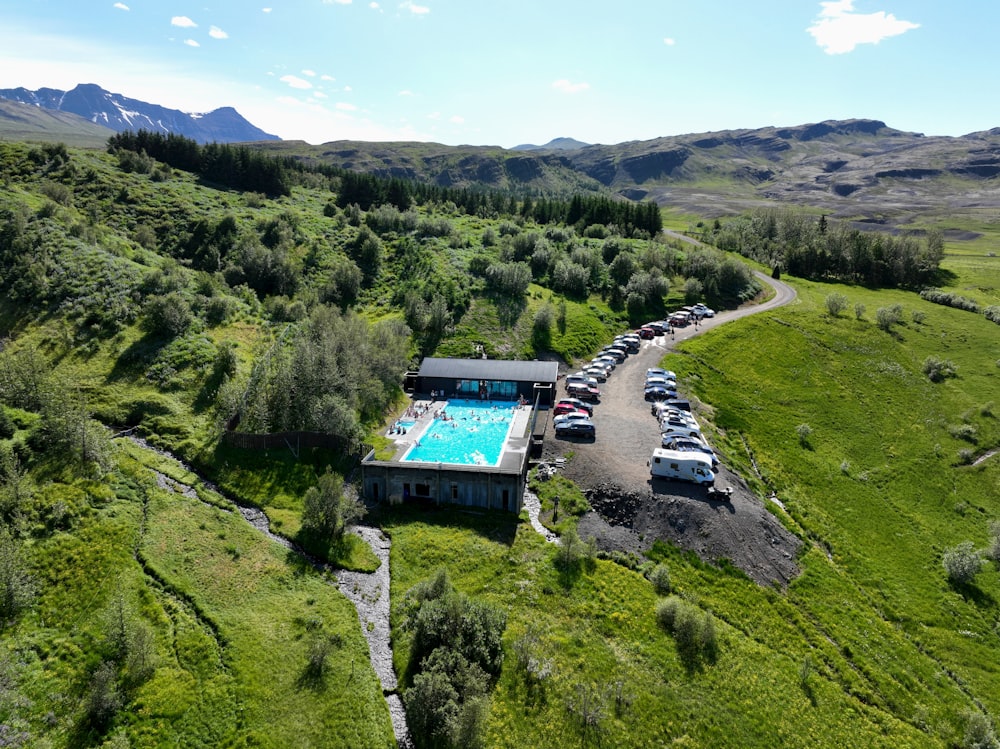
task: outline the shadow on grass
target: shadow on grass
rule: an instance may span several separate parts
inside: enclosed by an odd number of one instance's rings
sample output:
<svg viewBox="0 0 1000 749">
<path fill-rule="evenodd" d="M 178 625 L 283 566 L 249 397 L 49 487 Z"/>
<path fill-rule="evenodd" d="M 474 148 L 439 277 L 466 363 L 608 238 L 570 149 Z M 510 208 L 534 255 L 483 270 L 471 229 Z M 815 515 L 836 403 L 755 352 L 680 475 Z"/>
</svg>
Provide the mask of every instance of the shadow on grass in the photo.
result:
<svg viewBox="0 0 1000 749">
<path fill-rule="evenodd" d="M 136 378 L 143 376 L 148 367 L 170 341 L 162 336 L 148 334 L 134 342 L 120 354 L 106 380 L 107 383 Z"/>
<path fill-rule="evenodd" d="M 990 609 L 996 606 L 997 601 L 992 595 L 978 587 L 974 582 L 967 583 L 951 582 L 953 589 L 967 601 L 972 603 L 982 609 Z"/>
</svg>

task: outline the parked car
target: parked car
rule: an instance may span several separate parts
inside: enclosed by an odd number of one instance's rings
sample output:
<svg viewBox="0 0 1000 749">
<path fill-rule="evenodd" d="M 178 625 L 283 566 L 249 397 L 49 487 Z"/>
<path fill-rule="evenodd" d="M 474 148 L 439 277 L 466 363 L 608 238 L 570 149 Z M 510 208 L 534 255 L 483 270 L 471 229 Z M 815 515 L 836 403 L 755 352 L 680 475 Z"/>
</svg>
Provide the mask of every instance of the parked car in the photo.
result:
<svg viewBox="0 0 1000 749">
<path fill-rule="evenodd" d="M 654 338 L 656 334 L 652 327 L 642 327 L 637 330 L 637 334 L 643 339 L 649 340 Z"/>
<path fill-rule="evenodd" d="M 557 427 L 572 421 L 586 420 L 590 420 L 591 416 L 587 412 L 580 410 L 576 410 L 576 411 L 564 413 L 554 417 L 553 420 L 553 425 Z"/>
<path fill-rule="evenodd" d="M 694 313 L 700 317 L 708 317 L 710 318 L 715 316 L 716 312 L 702 303 L 698 303 L 693 306 Z"/>
<path fill-rule="evenodd" d="M 671 398 L 676 395 L 676 391 L 668 390 L 661 386 L 654 386 L 644 389 L 644 399 L 647 401 L 662 401 Z"/>
<path fill-rule="evenodd" d="M 662 376 L 652 375 L 646 377 L 645 384 L 646 387 L 657 385 L 670 389 L 676 390 L 676 381 L 672 379 Z"/>
<path fill-rule="evenodd" d="M 649 328 L 653 330 L 655 335 L 662 335 L 666 327 L 663 321 L 654 321 L 647 323 L 644 327 Z"/>
<path fill-rule="evenodd" d="M 566 405 L 581 410 L 583 410 L 591 414 L 593 413 L 593 405 L 591 404 L 576 398 L 562 398 L 557 402 L 556 407 L 557 408 L 562 405 Z"/>
<path fill-rule="evenodd" d="M 688 317 L 677 314 L 673 314 L 668 319 L 668 323 L 672 326 L 676 328 L 681 327 L 685 327 L 690 324 Z"/>
<path fill-rule="evenodd" d="M 599 383 L 605 382 L 607 378 L 608 374 L 607 370 L 602 367 L 594 366 L 587 366 L 582 371 L 583 374 L 594 379 Z"/>
<path fill-rule="evenodd" d="M 575 382 L 582 382 L 596 387 L 599 383 L 595 377 L 587 375 L 581 372 L 577 372 L 566 376 L 566 383 Z"/>
<path fill-rule="evenodd" d="M 603 347 L 601 355 L 609 355 L 615 358 L 618 363 L 622 363 L 628 358 L 628 350 L 623 346 L 610 345 Z"/>
<path fill-rule="evenodd" d="M 575 404 L 567 402 L 559 402 L 553 409 L 553 413 L 554 417 L 576 412 L 582 410 Z"/>
<path fill-rule="evenodd" d="M 611 370 L 614 370 L 618 363 L 617 358 L 607 354 L 600 354 L 590 361 L 593 363 L 603 364 L 609 366 Z"/>
<path fill-rule="evenodd" d="M 613 346 L 621 346 L 625 347 L 628 353 L 633 354 L 639 352 L 641 345 L 641 341 L 639 336 L 627 335 L 617 336 L 614 341 Z"/>
<path fill-rule="evenodd" d="M 569 396 L 588 401 L 597 401 L 600 397 L 600 392 L 598 388 L 584 383 L 577 383 L 571 382 L 566 384 L 566 391 Z"/>
<path fill-rule="evenodd" d="M 685 399 L 673 398 L 666 401 L 666 404 L 671 407 L 684 411 L 691 412 L 691 405 L 689 401 Z"/>
<path fill-rule="evenodd" d="M 594 424 L 588 420 L 576 420 L 561 424 L 555 426 L 555 433 L 558 436 L 596 437 L 596 430 Z"/>
<path fill-rule="evenodd" d="M 670 370 L 666 370 L 661 368 L 650 368 L 646 370 L 646 377 L 659 376 L 669 379 L 676 380 L 676 373 Z"/>
<path fill-rule="evenodd" d="M 661 447 L 668 449 L 684 452 L 697 452 L 708 456 L 712 463 L 713 471 L 718 467 L 718 459 L 711 447 L 697 439 L 691 438 L 686 438 L 682 435 L 663 435 Z"/>
</svg>

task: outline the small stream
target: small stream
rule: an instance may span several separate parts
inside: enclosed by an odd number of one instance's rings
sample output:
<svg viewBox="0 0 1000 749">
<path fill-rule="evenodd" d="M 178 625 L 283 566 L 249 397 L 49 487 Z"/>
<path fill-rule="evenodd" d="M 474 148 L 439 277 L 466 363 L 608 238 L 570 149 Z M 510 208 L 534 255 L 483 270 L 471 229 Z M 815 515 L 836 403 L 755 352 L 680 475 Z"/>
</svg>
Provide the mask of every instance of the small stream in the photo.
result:
<svg viewBox="0 0 1000 749">
<path fill-rule="evenodd" d="M 310 555 L 287 538 L 272 532 L 266 514 L 258 508 L 243 504 L 224 494 L 217 486 L 205 480 L 190 467 L 167 451 L 154 447 L 141 438 L 130 435 L 126 438 L 141 447 L 175 461 L 186 471 L 198 477 L 204 486 L 233 503 L 247 522 L 269 539 L 302 556 L 317 570 L 333 573 L 337 580 L 338 588 L 355 606 L 362 632 L 368 644 L 372 668 L 378 677 L 388 707 L 397 744 L 402 749 L 411 749 L 413 742 L 407 726 L 405 708 L 397 691 L 398 683 L 393 666 L 393 657 L 390 635 L 390 540 L 377 528 L 362 525 L 352 526 L 351 531 L 363 539 L 370 546 L 380 562 L 378 569 L 372 573 L 336 570 L 326 563 Z M 158 485 L 197 499 L 197 494 L 193 489 L 155 471 Z"/>
</svg>

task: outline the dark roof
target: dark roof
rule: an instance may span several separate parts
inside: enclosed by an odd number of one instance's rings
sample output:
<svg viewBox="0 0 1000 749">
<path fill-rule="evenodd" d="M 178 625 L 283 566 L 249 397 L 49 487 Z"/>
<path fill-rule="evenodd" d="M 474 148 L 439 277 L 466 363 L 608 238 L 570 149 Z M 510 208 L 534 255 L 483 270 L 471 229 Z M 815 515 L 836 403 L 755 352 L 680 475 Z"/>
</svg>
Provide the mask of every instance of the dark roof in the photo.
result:
<svg viewBox="0 0 1000 749">
<path fill-rule="evenodd" d="M 558 375 L 558 366 L 557 362 L 539 361 L 521 361 L 486 359 L 434 358 L 427 358 L 422 361 L 419 373 L 420 377 L 450 378 L 471 380 L 476 379 L 527 382 L 556 382 Z"/>
</svg>

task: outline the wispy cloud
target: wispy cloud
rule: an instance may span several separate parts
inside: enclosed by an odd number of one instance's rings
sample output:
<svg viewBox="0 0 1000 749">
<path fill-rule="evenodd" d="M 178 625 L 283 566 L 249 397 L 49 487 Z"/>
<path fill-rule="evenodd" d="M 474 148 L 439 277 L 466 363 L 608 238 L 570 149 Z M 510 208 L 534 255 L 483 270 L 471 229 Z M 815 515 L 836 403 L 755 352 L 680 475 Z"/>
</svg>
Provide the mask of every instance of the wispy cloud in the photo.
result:
<svg viewBox="0 0 1000 749">
<path fill-rule="evenodd" d="M 130 10 L 129 6 L 121 2 L 116 2 L 113 6 L 114 8 L 126 11 Z"/>
<path fill-rule="evenodd" d="M 171 25 L 183 28 L 196 28 L 197 24 L 191 19 L 185 16 L 175 16 L 171 18 Z"/>
<path fill-rule="evenodd" d="M 589 90 L 590 86 L 589 83 L 583 82 L 574 83 L 566 79 L 560 79 L 552 82 L 552 88 L 564 93 L 573 94 Z"/>
<path fill-rule="evenodd" d="M 376 11 L 381 12 L 379 13 L 383 12 L 378 2 L 373 2 L 369 3 L 369 8 Z"/>
<path fill-rule="evenodd" d="M 674 46 L 676 43 L 675 39 L 674 39 L 670 37 L 666 37 L 662 40 L 666 46 Z"/>
<path fill-rule="evenodd" d="M 317 73 L 315 71 L 308 69 L 304 69 L 301 71 L 303 75 L 310 77 L 316 77 Z"/>
<path fill-rule="evenodd" d="M 228 39 L 228 34 L 220 28 L 216 26 L 211 26 L 209 33 L 209 36 L 215 39 Z"/>
<path fill-rule="evenodd" d="M 334 105 L 336 109 L 342 111 L 357 111 L 357 106 L 348 102 L 338 102 Z"/>
<path fill-rule="evenodd" d="M 448 119 L 450 123 L 460 125 L 465 123 L 464 117 L 458 115 L 454 115 Z"/>
<path fill-rule="evenodd" d="M 335 77 L 328 74 L 324 74 L 319 77 L 323 81 L 332 82 L 336 80 Z"/>
<path fill-rule="evenodd" d="M 399 7 L 404 10 L 407 10 L 416 15 L 424 15 L 430 13 L 430 7 L 419 5 L 409 0 L 404 1 L 406 2 L 401 3 Z"/>
<path fill-rule="evenodd" d="M 347 5 L 351 4 L 352 0 L 323 0 L 323 4 L 334 4 Z"/>
<path fill-rule="evenodd" d="M 292 88 L 304 90 L 313 88 L 313 84 L 308 81 L 293 75 L 284 75 L 279 80 Z"/>
<path fill-rule="evenodd" d="M 841 54 L 853 51 L 860 44 L 876 44 L 884 39 L 902 34 L 913 29 L 919 28 L 919 24 L 897 19 L 893 14 L 882 11 L 871 13 L 859 13 L 854 10 L 854 0 L 831 0 L 820 3 L 821 9 L 819 17 L 807 30 L 814 38 L 819 46 L 828 54 Z"/>
<path fill-rule="evenodd" d="M 408 90 L 402 90 L 398 92 L 398 96 L 405 97 L 411 97 L 414 95 L 412 91 Z"/>
<path fill-rule="evenodd" d="M 270 7 L 264 7 L 263 9 L 262 7 L 262 12 L 266 14 L 271 13 L 273 9 Z"/>
<path fill-rule="evenodd" d="M 192 39 L 189 38 L 184 41 L 184 44 L 191 47 L 196 47 L 194 48 L 200 47 L 200 45 L 196 40 Z"/>
</svg>

